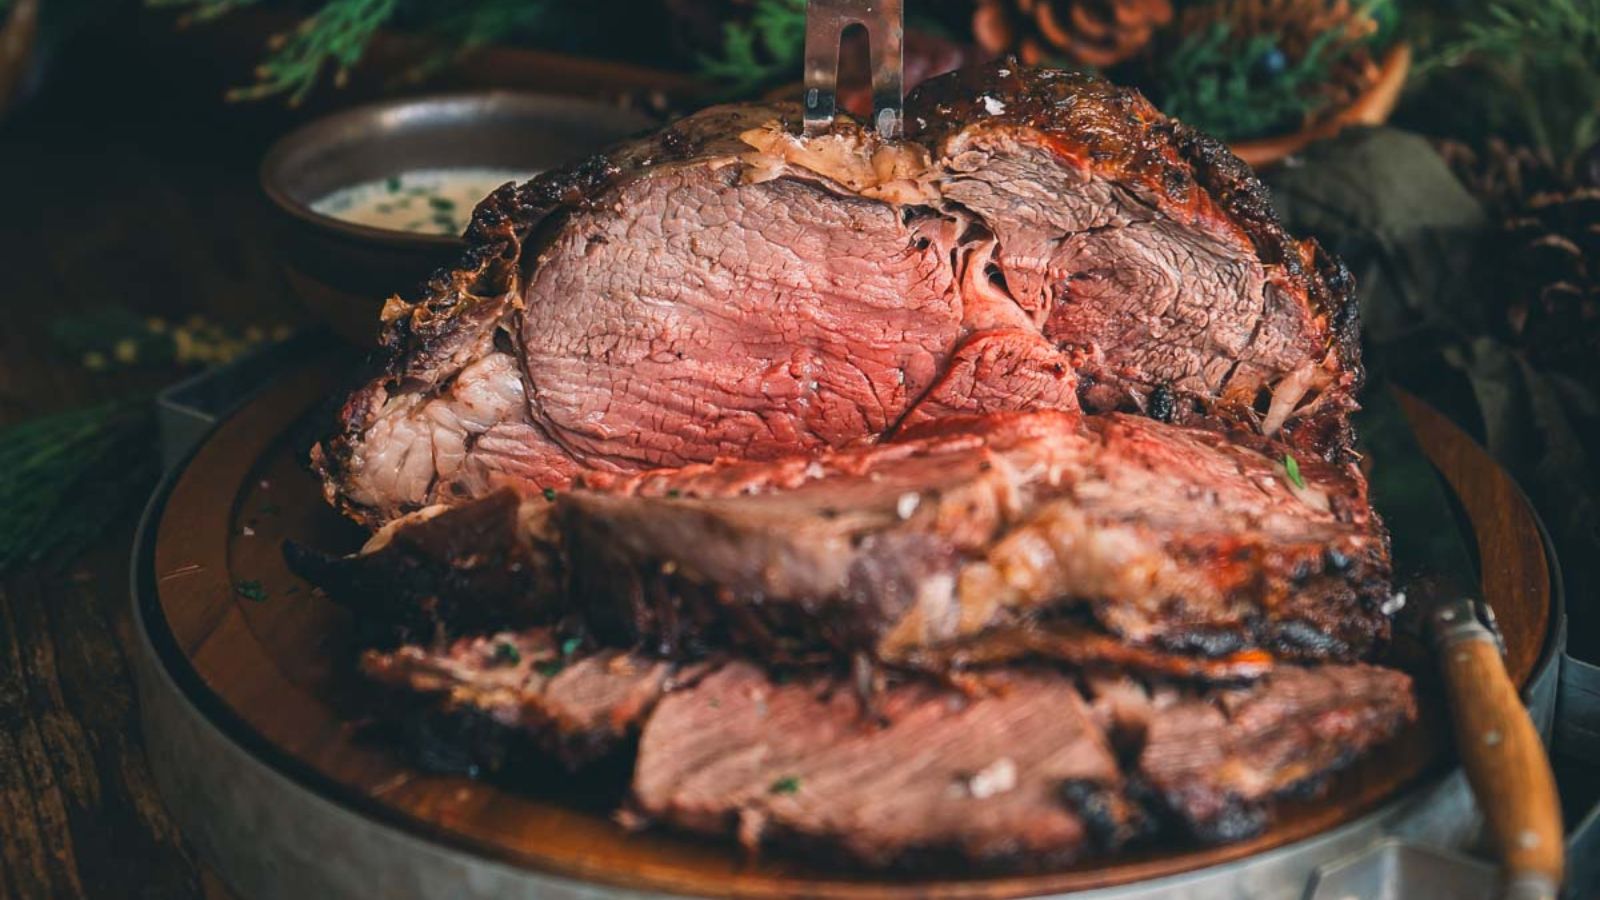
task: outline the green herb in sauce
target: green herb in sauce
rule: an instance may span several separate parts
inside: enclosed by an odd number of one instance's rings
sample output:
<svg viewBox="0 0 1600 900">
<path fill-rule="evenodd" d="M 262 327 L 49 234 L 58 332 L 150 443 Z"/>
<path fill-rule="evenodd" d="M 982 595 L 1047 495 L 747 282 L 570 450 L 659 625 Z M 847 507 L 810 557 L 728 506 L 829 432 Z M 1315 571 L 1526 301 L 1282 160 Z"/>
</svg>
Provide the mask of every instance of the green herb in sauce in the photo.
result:
<svg viewBox="0 0 1600 900">
<path fill-rule="evenodd" d="M 382 179 L 350 186 L 332 192 L 310 204 L 314 211 L 350 223 L 391 230 L 428 234 L 460 234 L 469 222 L 472 211 L 481 199 L 507 182 L 520 182 L 532 176 L 533 171 L 492 168 L 416 169 Z"/>
</svg>

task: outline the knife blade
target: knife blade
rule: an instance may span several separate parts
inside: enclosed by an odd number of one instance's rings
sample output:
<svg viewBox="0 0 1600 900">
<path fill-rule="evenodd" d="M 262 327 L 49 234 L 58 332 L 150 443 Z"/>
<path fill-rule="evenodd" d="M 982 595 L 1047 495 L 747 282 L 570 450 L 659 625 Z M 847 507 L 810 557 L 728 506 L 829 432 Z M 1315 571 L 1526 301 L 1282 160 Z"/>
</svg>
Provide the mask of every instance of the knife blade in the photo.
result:
<svg viewBox="0 0 1600 900">
<path fill-rule="evenodd" d="M 1396 617 L 1397 627 L 1426 637 L 1443 682 L 1458 754 L 1504 868 L 1503 896 L 1520 900 L 1557 897 L 1564 872 L 1563 828 L 1554 779 L 1544 745 L 1506 669 L 1493 611 L 1482 597 L 1477 561 L 1443 480 L 1418 445 L 1391 391 L 1373 390 L 1358 423 L 1363 452 L 1372 458 L 1372 502 L 1391 530 L 1396 573 L 1401 573 L 1405 606 Z"/>
</svg>

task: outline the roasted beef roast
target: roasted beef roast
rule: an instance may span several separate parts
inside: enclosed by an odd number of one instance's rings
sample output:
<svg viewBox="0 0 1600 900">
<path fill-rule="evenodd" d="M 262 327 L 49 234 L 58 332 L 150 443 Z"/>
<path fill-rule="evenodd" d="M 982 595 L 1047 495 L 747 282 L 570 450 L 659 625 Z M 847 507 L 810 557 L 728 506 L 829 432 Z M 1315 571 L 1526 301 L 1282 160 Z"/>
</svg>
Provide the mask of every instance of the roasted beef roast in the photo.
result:
<svg viewBox="0 0 1600 900">
<path fill-rule="evenodd" d="M 825 136 L 797 136 L 798 108 L 757 103 L 715 107 L 576 165 L 494 192 L 475 212 L 462 265 L 436 274 L 419 298 L 385 305 L 381 372 L 354 392 L 310 457 L 332 505 L 375 531 L 360 553 L 336 557 L 293 545 L 289 562 L 368 625 L 361 671 L 382 690 L 383 708 L 430 721 L 447 757 L 478 771 L 633 760 L 628 820 L 814 849 L 865 865 L 1051 866 L 1162 834 L 1228 841 L 1260 830 L 1277 795 L 1305 790 L 1414 719 L 1410 679 L 1367 663 L 1388 636 L 1389 540 L 1369 502 L 1348 419 L 1362 378 L 1352 281 L 1335 258 L 1283 232 L 1257 179 L 1223 147 L 1097 77 L 998 63 L 931 80 L 907 100 L 907 139 L 887 143 L 845 116 Z"/>
<path fill-rule="evenodd" d="M 384 371 L 346 402 L 337 432 L 313 452 L 332 502 L 373 525 L 426 506 L 480 497 L 497 486 L 564 489 L 580 471 L 627 472 L 733 458 L 760 460 L 881 440 L 909 425 L 947 414 L 1042 409 L 1142 412 L 1168 422 L 1220 421 L 1281 439 L 1298 454 L 1342 463 L 1349 455 L 1346 415 L 1361 377 L 1349 276 L 1313 243 L 1285 235 L 1258 181 L 1224 147 L 1161 115 L 1136 93 L 1086 75 L 997 65 L 931 80 L 907 100 L 910 140 L 889 144 L 842 117 L 831 136 L 796 138 L 796 106 L 717 106 L 583 163 L 492 194 L 475 213 L 462 266 L 436 275 L 418 301 L 391 300 L 383 312 Z"/>
</svg>

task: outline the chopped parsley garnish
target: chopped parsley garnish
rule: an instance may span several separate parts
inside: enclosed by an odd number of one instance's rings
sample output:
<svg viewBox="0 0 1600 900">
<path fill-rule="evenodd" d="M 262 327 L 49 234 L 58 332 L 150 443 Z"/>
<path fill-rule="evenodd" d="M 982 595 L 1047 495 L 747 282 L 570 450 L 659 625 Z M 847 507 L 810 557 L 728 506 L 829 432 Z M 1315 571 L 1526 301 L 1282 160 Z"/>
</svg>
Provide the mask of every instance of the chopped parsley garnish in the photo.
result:
<svg viewBox="0 0 1600 900">
<path fill-rule="evenodd" d="M 1300 489 L 1306 489 L 1306 483 L 1303 478 L 1297 461 L 1293 455 L 1289 454 L 1285 454 L 1283 461 L 1287 476 L 1290 482 L 1296 487 Z"/>
<path fill-rule="evenodd" d="M 678 498 L 682 496 L 682 491 L 678 489 L 669 489 L 666 493 L 666 497 L 671 498 Z"/>
<path fill-rule="evenodd" d="M 433 196 L 428 198 L 428 203 L 433 209 L 443 211 L 450 211 L 455 208 L 455 204 L 453 200 L 443 197 Z"/>
<path fill-rule="evenodd" d="M 542 675 L 546 677 L 552 677 L 559 673 L 565 666 L 565 662 L 560 659 L 554 659 L 541 662 L 536 666 L 536 670 Z"/>
<path fill-rule="evenodd" d="M 507 642 L 501 642 L 496 644 L 492 658 L 495 663 L 502 664 L 515 665 L 521 661 L 521 654 L 519 650 L 514 644 Z"/>
<path fill-rule="evenodd" d="M 800 779 L 794 776 L 785 776 L 774 781 L 769 789 L 772 794 L 779 795 L 793 795 L 799 791 L 801 784 Z"/>
<path fill-rule="evenodd" d="M 544 497 L 547 501 L 554 502 L 557 495 L 555 488 L 545 487 L 542 492 Z"/>
<path fill-rule="evenodd" d="M 399 191 L 401 187 L 401 179 L 397 176 L 390 176 L 385 181 L 385 185 L 388 192 L 394 193 Z"/>
<path fill-rule="evenodd" d="M 262 602 L 268 599 L 267 592 L 259 580 L 246 580 L 235 583 L 235 594 L 255 602 Z"/>
<path fill-rule="evenodd" d="M 560 646 L 560 650 L 563 657 L 570 657 L 578 650 L 582 643 L 581 637 L 569 637 L 562 642 Z"/>
</svg>

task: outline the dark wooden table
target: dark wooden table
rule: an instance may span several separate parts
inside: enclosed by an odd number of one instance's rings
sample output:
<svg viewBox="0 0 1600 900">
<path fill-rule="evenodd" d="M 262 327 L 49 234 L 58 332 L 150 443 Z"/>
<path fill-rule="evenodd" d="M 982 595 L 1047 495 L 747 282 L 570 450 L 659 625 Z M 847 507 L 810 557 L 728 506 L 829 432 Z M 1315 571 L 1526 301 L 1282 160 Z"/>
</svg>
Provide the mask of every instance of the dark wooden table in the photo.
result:
<svg viewBox="0 0 1600 900">
<path fill-rule="evenodd" d="M 265 228 L 267 210 L 255 187 L 255 168 L 266 142 L 289 121 L 283 113 L 228 109 L 215 101 L 224 82 L 153 62 L 127 39 L 130 16 L 97 27 L 52 58 L 41 94 L 0 125 L 0 424 L 162 385 L 182 374 L 172 369 L 95 375 L 53 347 L 47 330 L 58 317 L 111 305 L 179 319 L 197 312 L 231 324 L 294 323 L 304 318 L 283 287 Z M 59 568 L 35 567 L 0 577 L 0 898 L 143 897 L 158 898 L 225 897 L 221 884 L 201 869 L 162 805 L 144 756 L 127 652 L 131 631 L 126 571 L 134 520 L 121 515 L 90 554 Z"/>
</svg>

